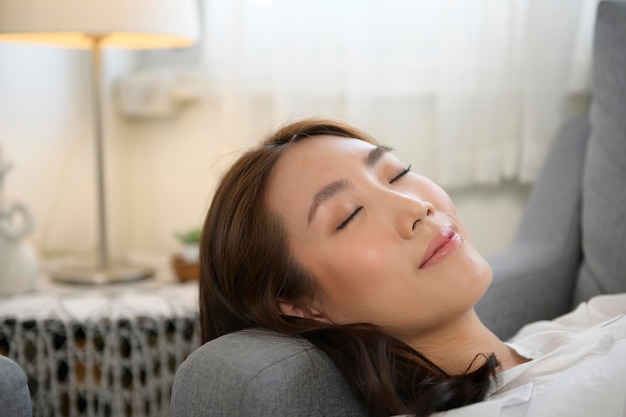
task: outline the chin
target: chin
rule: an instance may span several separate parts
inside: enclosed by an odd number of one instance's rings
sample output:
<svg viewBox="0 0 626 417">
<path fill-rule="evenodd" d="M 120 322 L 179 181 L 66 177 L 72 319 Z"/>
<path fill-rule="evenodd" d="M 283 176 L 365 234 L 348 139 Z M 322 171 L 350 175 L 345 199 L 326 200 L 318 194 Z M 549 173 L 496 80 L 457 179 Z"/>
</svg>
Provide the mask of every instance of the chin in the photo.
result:
<svg viewBox="0 0 626 417">
<path fill-rule="evenodd" d="M 477 289 L 481 288 L 477 295 L 476 302 L 478 302 L 484 295 L 490 286 L 493 280 L 493 271 L 490 265 L 485 259 L 481 257 L 480 273 L 476 282 Z"/>
<path fill-rule="evenodd" d="M 470 286 L 472 290 L 476 295 L 476 302 L 483 296 L 493 281 L 493 271 L 491 267 L 484 257 L 477 252 L 472 246 L 469 256 L 469 265 L 464 265 L 464 269 L 469 276 L 470 280 Z"/>
</svg>

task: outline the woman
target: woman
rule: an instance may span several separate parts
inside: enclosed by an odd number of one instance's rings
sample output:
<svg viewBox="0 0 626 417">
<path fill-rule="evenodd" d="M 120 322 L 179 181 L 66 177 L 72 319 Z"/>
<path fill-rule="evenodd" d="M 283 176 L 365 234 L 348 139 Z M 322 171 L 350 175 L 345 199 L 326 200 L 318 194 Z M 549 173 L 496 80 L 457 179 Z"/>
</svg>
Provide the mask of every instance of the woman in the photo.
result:
<svg viewBox="0 0 626 417">
<path fill-rule="evenodd" d="M 388 147 L 380 146 L 372 137 L 354 128 L 333 121 L 307 120 L 284 127 L 241 157 L 225 175 L 215 195 L 204 226 L 201 250 L 200 310 L 203 342 L 243 328 L 259 326 L 285 334 L 302 336 L 326 352 L 363 398 L 373 415 L 412 414 L 425 415 L 482 401 L 497 382 L 498 373 L 529 361 L 500 340 L 481 323 L 473 308 L 491 283 L 492 270 L 475 249 L 449 197 L 439 186 L 400 163 Z"/>
</svg>

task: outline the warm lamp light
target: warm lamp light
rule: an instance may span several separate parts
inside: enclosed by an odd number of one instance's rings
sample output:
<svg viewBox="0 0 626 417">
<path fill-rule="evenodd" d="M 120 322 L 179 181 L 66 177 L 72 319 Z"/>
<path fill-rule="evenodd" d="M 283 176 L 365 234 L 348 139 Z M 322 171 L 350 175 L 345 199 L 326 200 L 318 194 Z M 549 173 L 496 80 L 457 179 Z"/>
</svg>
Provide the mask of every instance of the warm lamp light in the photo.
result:
<svg viewBox="0 0 626 417">
<path fill-rule="evenodd" d="M 166 48 L 187 46 L 193 43 L 199 36 L 199 25 L 197 9 L 197 0 L 17 0 L 0 0 L 0 40 L 43 43 L 78 48 L 92 48 L 93 38 L 102 38 L 101 47 L 148 48 Z"/>
<path fill-rule="evenodd" d="M 149 269 L 124 265 L 112 265 L 109 258 L 106 218 L 105 177 L 104 172 L 102 111 L 101 104 L 101 48 L 116 47 L 138 49 L 167 48 L 190 46 L 199 37 L 199 21 L 197 0 L 0 0 L 0 41 L 54 44 L 65 47 L 90 49 L 92 56 L 92 75 L 93 121 L 96 157 L 96 168 L 98 208 L 98 258 L 96 266 L 66 268 L 52 272 L 52 277 L 59 280 L 89 283 L 104 283 L 137 279 L 153 275 Z"/>
</svg>

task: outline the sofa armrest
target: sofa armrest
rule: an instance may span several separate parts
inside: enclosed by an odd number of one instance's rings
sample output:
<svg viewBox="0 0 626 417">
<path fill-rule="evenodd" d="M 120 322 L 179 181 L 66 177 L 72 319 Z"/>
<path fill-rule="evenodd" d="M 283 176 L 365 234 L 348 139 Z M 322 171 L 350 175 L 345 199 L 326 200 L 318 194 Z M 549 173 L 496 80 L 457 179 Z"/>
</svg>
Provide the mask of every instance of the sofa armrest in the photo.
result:
<svg viewBox="0 0 626 417">
<path fill-rule="evenodd" d="M 4 356 L 0 355 L 0 415 L 8 417 L 32 417 L 32 408 L 29 390 L 27 384 L 27 379 L 25 374 L 17 363 Z"/>
<path fill-rule="evenodd" d="M 365 406 L 333 363 L 323 352 L 304 339 L 284 336 L 267 330 L 251 329 L 231 333 L 206 343 L 190 355 L 177 371 L 172 391 L 171 417 L 201 417 L 238 416 L 242 417 L 297 416 L 319 417 L 326 416 L 357 417 L 366 414 Z"/>
<path fill-rule="evenodd" d="M 573 292 L 581 260 L 581 233 L 580 229 L 582 177 L 586 150 L 590 129 L 587 115 L 581 115 L 567 122 L 560 131 L 548 155 L 531 194 L 516 238 L 508 248 L 487 258 L 494 272 L 494 281 L 482 300 L 476 306 L 477 312 L 485 324 L 500 337 L 505 339 L 511 336 L 522 326 L 532 321 L 551 319 L 572 309 Z"/>
</svg>

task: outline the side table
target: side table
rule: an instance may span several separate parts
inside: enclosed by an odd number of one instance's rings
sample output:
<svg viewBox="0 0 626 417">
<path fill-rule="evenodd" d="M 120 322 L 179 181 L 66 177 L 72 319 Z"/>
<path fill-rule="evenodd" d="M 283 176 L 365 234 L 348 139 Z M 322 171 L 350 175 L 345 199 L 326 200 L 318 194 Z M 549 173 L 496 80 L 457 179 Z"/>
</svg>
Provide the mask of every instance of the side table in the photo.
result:
<svg viewBox="0 0 626 417">
<path fill-rule="evenodd" d="M 178 365 L 200 344 L 197 302 L 198 298 L 197 283 L 160 283 L 153 280 L 134 283 L 94 287 L 49 284 L 35 292 L 0 298 L 0 353 L 15 360 L 27 374 L 35 417 L 68 416 L 139 417 L 168 416 L 172 382 Z"/>
</svg>

